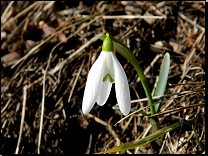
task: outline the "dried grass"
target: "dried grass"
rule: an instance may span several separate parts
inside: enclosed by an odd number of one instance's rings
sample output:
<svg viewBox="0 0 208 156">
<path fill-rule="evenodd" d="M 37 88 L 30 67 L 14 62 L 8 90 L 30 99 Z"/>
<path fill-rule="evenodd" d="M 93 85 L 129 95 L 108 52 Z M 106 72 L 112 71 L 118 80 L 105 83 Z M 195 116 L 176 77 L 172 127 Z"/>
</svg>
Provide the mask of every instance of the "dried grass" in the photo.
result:
<svg viewBox="0 0 208 156">
<path fill-rule="evenodd" d="M 99 55 L 101 50 L 102 41 L 97 39 L 96 34 L 108 32 L 128 46 L 132 51 L 144 70 L 150 86 L 153 91 L 159 72 L 161 62 L 165 52 L 170 52 L 171 64 L 167 89 L 163 98 L 161 111 L 160 116 L 161 128 L 197 114 L 196 118 L 193 123 L 201 143 L 205 145 L 205 112 L 204 108 L 205 98 L 205 2 L 173 2 L 169 1 L 159 2 L 117 1 L 109 2 L 105 1 L 87 2 L 65 1 L 61 2 L 47 1 L 32 2 L 28 1 L 1 1 L 1 80 L 1 132 L 2 136 L 1 153 L 6 154 L 16 153 L 25 154 L 39 153 L 68 154 L 94 153 L 104 151 L 118 145 L 145 137 L 150 133 L 150 125 L 147 118 L 135 113 L 115 126 L 113 125 L 123 117 L 120 111 L 111 109 L 116 103 L 114 87 L 106 104 L 102 107 L 95 105 L 89 115 L 84 115 L 81 110 L 82 99 L 87 76 L 91 66 Z M 183 126 L 171 132 L 160 138 L 161 146 L 154 142 L 132 150 L 116 152 L 120 154 L 172 153 L 205 153 L 194 141 L 194 134 L 190 124 Z M 132 65 L 117 53 L 117 57 L 125 69 L 129 81 L 132 101 L 132 107 L 149 112 L 147 101 L 140 81 Z"/>
</svg>

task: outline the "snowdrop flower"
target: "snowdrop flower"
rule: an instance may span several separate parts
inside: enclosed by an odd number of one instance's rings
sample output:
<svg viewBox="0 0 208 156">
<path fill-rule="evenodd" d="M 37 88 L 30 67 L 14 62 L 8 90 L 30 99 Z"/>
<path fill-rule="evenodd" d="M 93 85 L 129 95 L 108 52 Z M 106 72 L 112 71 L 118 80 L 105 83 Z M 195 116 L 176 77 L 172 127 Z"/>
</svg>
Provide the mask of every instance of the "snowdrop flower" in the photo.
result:
<svg viewBox="0 0 208 156">
<path fill-rule="evenodd" d="M 89 72 L 85 88 L 83 100 L 82 105 L 82 110 L 84 114 L 88 114 L 94 105 L 96 101 L 98 103 L 97 104 L 101 106 L 105 104 L 110 94 L 112 83 L 115 83 L 116 96 L 118 103 L 120 109 L 124 116 L 129 114 L 131 105 L 130 100 L 130 93 L 127 78 L 125 73 L 124 70 L 113 52 L 113 44 L 108 33 L 106 33 L 106 37 L 103 43 L 102 50 L 101 54 L 100 55 L 91 68 Z"/>
</svg>

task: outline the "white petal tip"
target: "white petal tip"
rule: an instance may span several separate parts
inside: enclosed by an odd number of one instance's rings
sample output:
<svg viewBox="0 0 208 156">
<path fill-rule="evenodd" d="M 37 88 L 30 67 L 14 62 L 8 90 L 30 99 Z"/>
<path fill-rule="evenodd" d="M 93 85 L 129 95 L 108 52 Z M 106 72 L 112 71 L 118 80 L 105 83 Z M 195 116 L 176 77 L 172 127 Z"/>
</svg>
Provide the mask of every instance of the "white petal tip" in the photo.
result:
<svg viewBox="0 0 208 156">
<path fill-rule="evenodd" d="M 82 109 L 83 114 L 87 114 L 91 111 L 84 110 Z"/>
<path fill-rule="evenodd" d="M 83 104 L 82 106 L 82 110 L 83 114 L 88 114 L 91 110 L 93 106 L 93 105 L 87 107 L 87 106 Z"/>
<path fill-rule="evenodd" d="M 123 115 L 126 116 L 130 113 L 130 109 L 129 111 L 122 112 Z"/>
</svg>

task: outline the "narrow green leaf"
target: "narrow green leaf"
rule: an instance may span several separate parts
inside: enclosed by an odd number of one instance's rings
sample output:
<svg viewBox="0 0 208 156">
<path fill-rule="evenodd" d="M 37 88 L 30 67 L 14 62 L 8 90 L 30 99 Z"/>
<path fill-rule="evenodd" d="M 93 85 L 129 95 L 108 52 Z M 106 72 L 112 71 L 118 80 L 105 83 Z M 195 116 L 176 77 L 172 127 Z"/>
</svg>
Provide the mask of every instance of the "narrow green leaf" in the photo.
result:
<svg viewBox="0 0 208 156">
<path fill-rule="evenodd" d="M 203 151 L 204 149 L 204 148 L 200 141 L 199 140 L 197 133 L 193 125 L 192 124 L 192 129 L 193 129 L 196 141 L 196 142 Z"/>
<path fill-rule="evenodd" d="M 181 125 L 181 121 L 179 122 L 174 124 L 167 127 L 161 129 L 146 137 L 137 141 L 133 142 L 126 143 L 108 150 L 107 151 L 98 153 L 98 154 L 102 154 L 115 152 L 120 151 L 127 150 L 142 146 L 151 142 L 155 140 L 168 132 L 172 131 L 173 130 Z"/>
<path fill-rule="evenodd" d="M 155 96 L 159 96 L 164 95 L 168 79 L 169 70 L 170 66 L 170 57 L 169 53 L 166 53 L 163 59 L 163 60 L 160 71 L 159 77 L 156 88 L 154 95 Z M 155 107 L 155 113 L 159 113 L 160 111 L 161 103 L 157 104 L 153 107 Z M 163 99 L 158 99 L 153 101 L 158 102 L 162 100 Z"/>
</svg>

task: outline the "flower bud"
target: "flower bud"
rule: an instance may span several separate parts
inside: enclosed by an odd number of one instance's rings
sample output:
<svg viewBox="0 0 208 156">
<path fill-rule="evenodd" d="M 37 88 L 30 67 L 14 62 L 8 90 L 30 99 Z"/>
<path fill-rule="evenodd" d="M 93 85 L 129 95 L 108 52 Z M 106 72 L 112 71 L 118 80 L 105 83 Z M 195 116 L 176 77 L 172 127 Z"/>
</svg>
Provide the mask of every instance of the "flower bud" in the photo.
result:
<svg viewBox="0 0 208 156">
<path fill-rule="evenodd" d="M 111 39 L 108 32 L 107 34 L 106 32 L 106 38 L 104 40 L 102 47 L 102 51 L 111 52 L 113 52 L 113 44 Z"/>
</svg>

